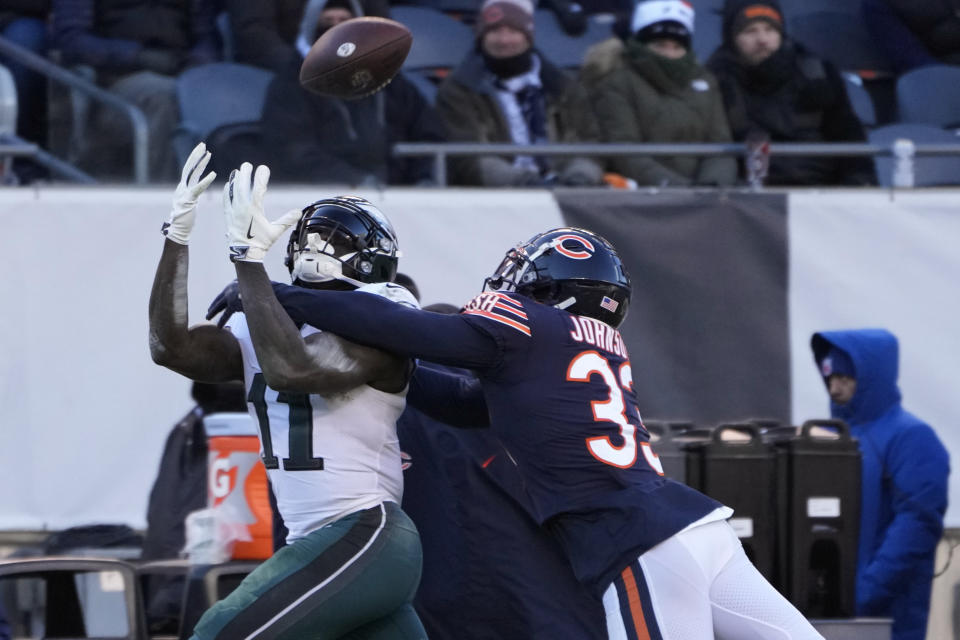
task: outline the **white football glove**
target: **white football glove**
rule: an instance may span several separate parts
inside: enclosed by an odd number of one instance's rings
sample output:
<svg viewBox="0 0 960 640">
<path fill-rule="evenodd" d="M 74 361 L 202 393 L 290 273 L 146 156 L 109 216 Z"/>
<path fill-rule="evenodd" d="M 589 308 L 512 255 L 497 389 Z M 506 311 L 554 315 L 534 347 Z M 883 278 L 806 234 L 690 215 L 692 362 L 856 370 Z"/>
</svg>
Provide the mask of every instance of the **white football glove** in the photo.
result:
<svg viewBox="0 0 960 640">
<path fill-rule="evenodd" d="M 231 261 L 244 261 L 261 262 L 269 249 L 280 236 L 299 220 L 302 212 L 297 209 L 289 211 L 273 222 L 266 219 L 263 209 L 263 202 L 270 174 L 269 168 L 265 165 L 258 166 L 251 182 L 252 164 L 244 162 L 238 171 L 234 169 L 224 189 L 223 203 L 227 229 L 227 235 Z"/>
<path fill-rule="evenodd" d="M 181 178 L 174 195 L 170 217 L 167 222 L 163 223 L 161 231 L 168 239 L 183 245 L 187 245 L 194 225 L 196 207 L 199 196 L 203 193 L 216 177 L 216 173 L 212 172 L 200 179 L 211 157 L 202 141 L 192 151 L 183 168 Z"/>
</svg>

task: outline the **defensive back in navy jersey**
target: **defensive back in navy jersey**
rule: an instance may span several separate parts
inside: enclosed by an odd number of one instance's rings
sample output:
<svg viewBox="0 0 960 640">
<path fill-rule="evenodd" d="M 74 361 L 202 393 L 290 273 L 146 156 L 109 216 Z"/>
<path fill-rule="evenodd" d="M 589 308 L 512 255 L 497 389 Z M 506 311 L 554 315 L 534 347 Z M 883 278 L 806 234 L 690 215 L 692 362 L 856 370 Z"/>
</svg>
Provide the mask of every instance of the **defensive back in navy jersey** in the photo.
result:
<svg viewBox="0 0 960 640">
<path fill-rule="evenodd" d="M 665 477 L 660 462 L 652 450 L 633 388 L 632 366 L 619 331 L 593 318 L 577 316 L 512 293 L 490 292 L 481 294 L 466 305 L 462 313 L 474 327 L 494 337 L 502 353 L 499 365 L 480 371 L 492 425 L 515 460 L 523 477 L 532 515 L 558 537 L 580 579 L 602 587 L 627 561 L 723 505 Z"/>
<path fill-rule="evenodd" d="M 451 316 L 404 308 L 376 296 L 355 292 L 314 291 L 274 283 L 277 296 L 295 322 L 307 322 L 351 339 L 402 354 L 475 371 L 483 391 L 464 391 L 458 384 L 449 385 L 449 394 L 437 400 L 467 409 L 479 403 L 483 413 L 519 468 L 524 494 L 515 497 L 562 546 L 579 580 L 599 594 L 624 567 L 653 546 L 696 521 L 727 518 L 731 510 L 700 493 L 664 477 L 643 426 L 633 387 L 631 363 L 618 330 L 593 318 L 575 315 L 518 294 L 498 291 L 482 293 L 466 305 L 461 315 Z"/>
</svg>

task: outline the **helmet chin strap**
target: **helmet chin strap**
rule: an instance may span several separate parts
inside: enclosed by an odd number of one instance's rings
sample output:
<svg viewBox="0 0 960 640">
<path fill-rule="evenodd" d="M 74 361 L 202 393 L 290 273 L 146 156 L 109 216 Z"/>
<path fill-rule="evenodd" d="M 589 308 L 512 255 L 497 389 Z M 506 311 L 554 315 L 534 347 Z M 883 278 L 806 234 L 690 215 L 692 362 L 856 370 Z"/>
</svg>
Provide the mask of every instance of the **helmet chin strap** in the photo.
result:
<svg viewBox="0 0 960 640">
<path fill-rule="evenodd" d="M 568 298 L 553 305 L 554 307 L 559 309 L 564 310 L 576 303 L 576 298 L 572 296 Z"/>
<path fill-rule="evenodd" d="M 320 283 L 335 280 L 346 282 L 356 287 L 362 287 L 365 283 L 342 274 L 342 263 L 328 254 L 323 253 L 313 254 L 312 258 L 305 260 L 302 252 L 297 254 L 293 276 L 309 283 Z M 315 263 L 315 268 L 309 270 L 304 268 L 308 263 Z"/>
</svg>

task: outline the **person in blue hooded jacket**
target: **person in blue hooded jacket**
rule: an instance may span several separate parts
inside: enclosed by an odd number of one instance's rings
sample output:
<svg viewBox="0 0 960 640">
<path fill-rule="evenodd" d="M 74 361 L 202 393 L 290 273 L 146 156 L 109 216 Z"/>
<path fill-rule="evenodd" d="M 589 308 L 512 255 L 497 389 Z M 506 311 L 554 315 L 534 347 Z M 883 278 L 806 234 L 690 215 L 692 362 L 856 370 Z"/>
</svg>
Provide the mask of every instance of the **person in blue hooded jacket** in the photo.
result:
<svg viewBox="0 0 960 640">
<path fill-rule="evenodd" d="M 861 516 L 856 584 L 857 615 L 893 617 L 893 640 L 921 640 L 925 639 L 936 548 L 943 532 L 943 519 L 947 504 L 948 452 L 929 425 L 902 408 L 898 380 L 898 341 L 894 335 L 882 328 L 814 333 L 811 341 L 814 357 L 831 397 L 831 416 L 848 422 L 862 453 Z"/>
</svg>

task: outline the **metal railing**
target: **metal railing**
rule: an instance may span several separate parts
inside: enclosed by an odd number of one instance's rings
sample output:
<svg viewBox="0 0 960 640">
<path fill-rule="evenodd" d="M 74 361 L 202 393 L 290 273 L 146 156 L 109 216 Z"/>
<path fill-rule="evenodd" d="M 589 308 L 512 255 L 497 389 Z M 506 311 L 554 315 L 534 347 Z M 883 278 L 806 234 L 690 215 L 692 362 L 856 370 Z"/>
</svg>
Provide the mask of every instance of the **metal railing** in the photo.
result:
<svg viewBox="0 0 960 640">
<path fill-rule="evenodd" d="M 22 139 L 16 136 L 7 134 L 8 135 L 0 135 L 0 157 L 26 157 L 31 158 L 54 173 L 62 176 L 74 182 L 85 184 L 95 184 L 96 180 L 83 171 L 47 152 L 35 144 Z"/>
<path fill-rule="evenodd" d="M 99 102 L 120 112 L 128 121 L 132 130 L 132 164 L 134 181 L 139 184 L 146 184 L 149 178 L 148 159 L 149 144 L 147 120 L 142 110 L 126 100 L 61 67 L 5 38 L 0 35 L 0 53 L 32 70 L 82 93 Z M 38 154 L 34 156 L 43 163 L 54 156 Z M 58 168 L 47 165 L 54 171 Z M 60 161 L 61 165 L 67 164 Z"/>
<path fill-rule="evenodd" d="M 657 156 L 730 156 L 747 157 L 751 152 L 744 143 L 719 143 L 631 144 L 616 143 L 564 144 L 559 143 L 518 145 L 506 143 L 397 143 L 393 149 L 394 155 L 402 157 L 433 157 L 434 180 L 437 186 L 447 186 L 447 173 L 446 160 L 451 157 L 490 155 L 533 155 L 545 157 L 570 157 L 577 156 L 610 157 L 634 155 Z M 841 157 L 895 156 L 896 166 L 894 170 L 912 182 L 914 156 L 960 156 L 960 144 L 915 144 L 909 141 L 905 147 L 900 140 L 889 145 L 866 143 L 770 143 L 769 148 L 770 156 Z"/>
</svg>

